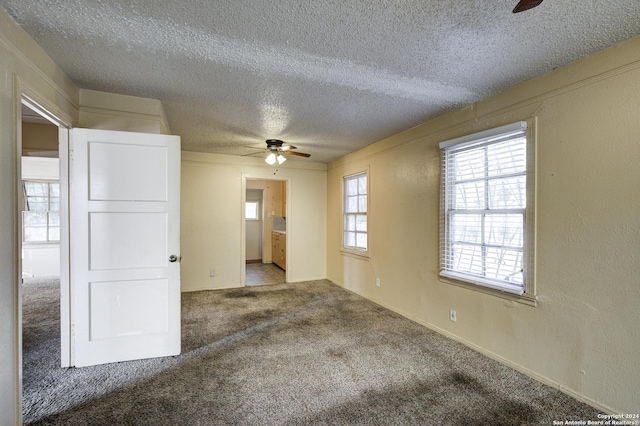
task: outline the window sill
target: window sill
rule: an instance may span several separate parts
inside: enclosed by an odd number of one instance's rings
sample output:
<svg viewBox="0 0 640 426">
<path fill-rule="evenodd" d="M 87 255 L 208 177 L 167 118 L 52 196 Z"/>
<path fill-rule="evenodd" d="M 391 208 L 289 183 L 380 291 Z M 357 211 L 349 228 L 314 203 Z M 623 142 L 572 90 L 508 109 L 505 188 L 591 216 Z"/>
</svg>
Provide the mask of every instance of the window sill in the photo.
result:
<svg viewBox="0 0 640 426">
<path fill-rule="evenodd" d="M 519 295 L 489 288 L 455 279 L 438 275 L 438 280 L 446 284 L 464 288 L 486 294 L 499 297 L 508 300 L 534 307 L 538 306 L 536 297 L 528 294 Z"/>
<path fill-rule="evenodd" d="M 341 249 L 341 254 L 344 256 L 351 257 L 362 260 L 369 260 L 370 258 L 368 254 L 369 253 L 365 251 L 359 252 L 361 251 L 355 251 L 343 249 Z"/>
</svg>

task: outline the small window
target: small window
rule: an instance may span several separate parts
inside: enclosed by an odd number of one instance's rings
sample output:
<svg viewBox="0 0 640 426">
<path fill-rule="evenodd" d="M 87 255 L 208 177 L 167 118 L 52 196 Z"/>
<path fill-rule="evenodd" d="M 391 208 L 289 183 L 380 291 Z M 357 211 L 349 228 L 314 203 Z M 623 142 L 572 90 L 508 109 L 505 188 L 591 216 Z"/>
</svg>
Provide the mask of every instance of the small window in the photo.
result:
<svg viewBox="0 0 640 426">
<path fill-rule="evenodd" d="M 344 239 L 343 244 L 345 249 L 367 252 L 368 247 L 367 224 L 367 213 L 368 207 L 367 192 L 367 175 L 365 171 L 354 175 L 348 176 L 344 178 Z"/>
<path fill-rule="evenodd" d="M 257 201 L 247 201 L 245 205 L 245 219 L 248 220 L 259 220 L 259 202 Z"/>
<path fill-rule="evenodd" d="M 58 242 L 60 239 L 60 219 L 59 215 L 60 193 L 59 182 L 33 181 L 23 181 L 23 188 L 25 203 L 25 209 L 23 212 L 23 230 L 22 234 L 24 243 L 37 243 Z"/>
<path fill-rule="evenodd" d="M 532 292 L 533 255 L 533 196 L 532 159 L 528 154 L 530 145 L 527 139 L 527 126 L 525 121 L 439 144 L 442 150 L 441 231 L 440 245 L 441 255 L 441 276 L 504 292 L 520 295 Z"/>
</svg>

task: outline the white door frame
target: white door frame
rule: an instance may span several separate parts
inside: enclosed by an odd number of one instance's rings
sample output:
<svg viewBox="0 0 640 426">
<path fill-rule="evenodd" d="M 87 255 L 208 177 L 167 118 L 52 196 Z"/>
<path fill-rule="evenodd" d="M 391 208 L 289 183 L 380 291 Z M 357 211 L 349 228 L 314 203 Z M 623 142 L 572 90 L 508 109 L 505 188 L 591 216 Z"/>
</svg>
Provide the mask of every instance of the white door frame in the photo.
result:
<svg viewBox="0 0 640 426">
<path fill-rule="evenodd" d="M 61 350 L 61 368 L 73 366 L 74 342 L 71 327 L 71 310 L 70 303 L 71 299 L 70 256 L 70 231 L 69 206 L 69 128 L 59 127 L 58 137 L 59 141 L 60 181 L 60 223 L 61 227 L 60 238 L 60 314 Z"/>
</svg>

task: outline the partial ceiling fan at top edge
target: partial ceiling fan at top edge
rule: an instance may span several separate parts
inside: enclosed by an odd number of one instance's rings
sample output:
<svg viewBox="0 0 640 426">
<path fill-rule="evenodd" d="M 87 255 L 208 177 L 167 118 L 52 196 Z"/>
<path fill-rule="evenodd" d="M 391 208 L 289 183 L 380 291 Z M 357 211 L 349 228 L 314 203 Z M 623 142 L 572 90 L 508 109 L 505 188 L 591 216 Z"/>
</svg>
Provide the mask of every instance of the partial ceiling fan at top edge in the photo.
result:
<svg viewBox="0 0 640 426">
<path fill-rule="evenodd" d="M 281 164 L 286 160 L 286 155 L 291 155 L 305 158 L 309 158 L 312 154 L 294 151 L 298 147 L 288 144 L 284 144 L 283 140 L 275 139 L 269 139 L 265 141 L 266 143 L 266 148 L 260 148 L 253 146 L 243 146 L 246 148 L 266 153 L 265 161 L 268 164 L 272 165 L 276 163 Z M 261 152 L 251 152 L 253 153 L 244 154 L 241 156 L 253 156 Z"/>
<path fill-rule="evenodd" d="M 299 157 L 309 158 L 311 154 L 299 152 L 293 151 L 283 151 L 284 154 L 288 155 L 301 156 Z"/>
<path fill-rule="evenodd" d="M 533 8 L 536 7 L 541 4 L 543 0 L 521 0 L 516 6 L 513 10 L 513 13 L 519 13 Z"/>
</svg>

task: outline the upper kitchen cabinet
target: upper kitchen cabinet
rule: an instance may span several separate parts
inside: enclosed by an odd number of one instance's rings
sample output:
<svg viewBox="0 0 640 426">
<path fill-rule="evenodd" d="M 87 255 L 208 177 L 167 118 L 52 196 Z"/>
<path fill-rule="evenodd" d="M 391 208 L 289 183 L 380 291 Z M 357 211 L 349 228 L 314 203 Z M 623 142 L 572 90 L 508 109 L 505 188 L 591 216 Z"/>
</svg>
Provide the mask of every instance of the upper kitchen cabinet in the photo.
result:
<svg viewBox="0 0 640 426">
<path fill-rule="evenodd" d="M 286 188 L 286 181 L 282 181 L 281 184 L 281 193 L 282 203 L 281 201 L 282 209 L 282 217 L 286 217 L 287 215 L 287 209 Z"/>
</svg>

